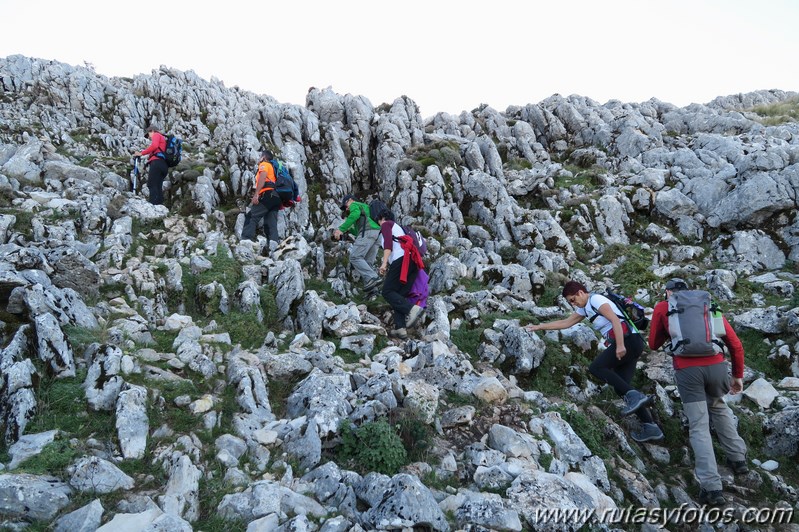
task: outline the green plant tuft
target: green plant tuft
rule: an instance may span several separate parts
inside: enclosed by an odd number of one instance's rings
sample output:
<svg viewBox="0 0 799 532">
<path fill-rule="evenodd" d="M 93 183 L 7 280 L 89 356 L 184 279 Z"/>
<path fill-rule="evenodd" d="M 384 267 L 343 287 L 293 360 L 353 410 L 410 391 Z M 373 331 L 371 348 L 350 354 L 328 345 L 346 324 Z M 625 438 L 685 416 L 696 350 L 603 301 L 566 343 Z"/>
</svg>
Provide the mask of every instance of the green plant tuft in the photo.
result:
<svg viewBox="0 0 799 532">
<path fill-rule="evenodd" d="M 366 423 L 356 428 L 347 419 L 341 427 L 341 442 L 338 449 L 338 457 L 344 463 L 348 463 L 358 470 L 364 473 L 374 471 L 392 476 L 397 473 L 401 467 L 407 463 L 407 454 L 400 438 L 385 419 Z"/>
</svg>

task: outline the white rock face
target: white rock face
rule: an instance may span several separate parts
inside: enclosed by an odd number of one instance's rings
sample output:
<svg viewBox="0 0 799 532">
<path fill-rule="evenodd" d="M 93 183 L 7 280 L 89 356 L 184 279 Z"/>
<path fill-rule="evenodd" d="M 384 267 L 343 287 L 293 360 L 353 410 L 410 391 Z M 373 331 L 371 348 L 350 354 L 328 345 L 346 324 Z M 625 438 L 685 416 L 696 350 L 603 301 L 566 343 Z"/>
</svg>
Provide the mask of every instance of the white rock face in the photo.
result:
<svg viewBox="0 0 799 532">
<path fill-rule="evenodd" d="M 149 430 L 149 420 L 147 414 L 147 389 L 142 386 L 128 384 L 124 390 L 118 396 L 116 406 L 116 427 L 123 458 L 138 459 L 144 456 Z"/>
</svg>

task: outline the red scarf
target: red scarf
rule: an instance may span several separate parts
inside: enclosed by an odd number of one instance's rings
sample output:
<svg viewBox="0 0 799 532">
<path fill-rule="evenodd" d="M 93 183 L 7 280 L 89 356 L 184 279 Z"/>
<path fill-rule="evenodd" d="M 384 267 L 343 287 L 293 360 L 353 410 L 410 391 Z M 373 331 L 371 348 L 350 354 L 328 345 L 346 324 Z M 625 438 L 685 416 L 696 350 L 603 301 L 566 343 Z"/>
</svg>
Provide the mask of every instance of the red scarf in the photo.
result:
<svg viewBox="0 0 799 532">
<path fill-rule="evenodd" d="M 407 283 L 407 277 L 410 261 L 414 262 L 421 271 L 425 268 L 420 254 L 416 245 L 411 237 L 406 235 L 398 237 L 400 245 L 404 252 L 401 269 L 400 277 L 400 281 L 403 285 Z"/>
</svg>

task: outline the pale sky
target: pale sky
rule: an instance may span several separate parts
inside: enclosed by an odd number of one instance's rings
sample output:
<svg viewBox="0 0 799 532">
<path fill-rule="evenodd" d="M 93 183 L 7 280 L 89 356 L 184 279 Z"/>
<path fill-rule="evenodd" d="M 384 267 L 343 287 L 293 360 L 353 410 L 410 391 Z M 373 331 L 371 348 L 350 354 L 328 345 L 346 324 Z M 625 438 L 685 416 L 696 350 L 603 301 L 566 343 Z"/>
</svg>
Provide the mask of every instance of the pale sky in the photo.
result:
<svg viewBox="0 0 799 532">
<path fill-rule="evenodd" d="M 91 64 L 100 75 L 129 77 L 165 66 L 220 80 L 226 85 L 274 97 L 280 102 L 304 105 L 309 87 L 331 87 L 336 93 L 366 96 L 375 107 L 405 94 L 419 105 L 423 118 L 441 111 L 457 114 L 485 103 L 502 112 L 510 105 L 537 103 L 553 94 L 587 96 L 603 104 L 611 99 L 641 103 L 653 97 L 679 106 L 707 102 L 718 96 L 763 89 L 799 90 L 799 0 L 551 0 L 494 0 L 469 2 L 449 0 L 264 0 L 151 0 L 134 3 L 109 0 L 0 0 L 0 57 L 16 54 L 80 65 Z"/>
</svg>

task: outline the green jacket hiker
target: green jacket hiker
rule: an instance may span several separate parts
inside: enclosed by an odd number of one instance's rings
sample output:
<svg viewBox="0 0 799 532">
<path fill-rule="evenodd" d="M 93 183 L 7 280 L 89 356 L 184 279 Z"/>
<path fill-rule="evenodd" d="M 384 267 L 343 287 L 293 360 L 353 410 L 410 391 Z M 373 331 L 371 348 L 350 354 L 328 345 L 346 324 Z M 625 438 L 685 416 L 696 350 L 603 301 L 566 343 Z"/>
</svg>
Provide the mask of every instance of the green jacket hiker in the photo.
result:
<svg viewBox="0 0 799 532">
<path fill-rule="evenodd" d="M 350 264 L 357 274 L 363 284 L 365 292 L 371 291 L 377 288 L 381 281 L 374 267 L 378 249 L 378 240 L 380 225 L 369 216 L 369 208 L 366 203 L 358 202 L 352 194 L 348 194 L 341 200 L 342 216 L 346 210 L 348 214 L 343 223 L 334 232 L 334 238 L 339 239 L 345 231 L 356 237 L 350 250 Z"/>
<path fill-rule="evenodd" d="M 349 206 L 349 213 L 347 217 L 338 229 L 343 233 L 348 232 L 357 238 L 364 228 L 369 229 L 380 230 L 380 225 L 370 217 L 368 204 L 352 200 Z"/>
</svg>

